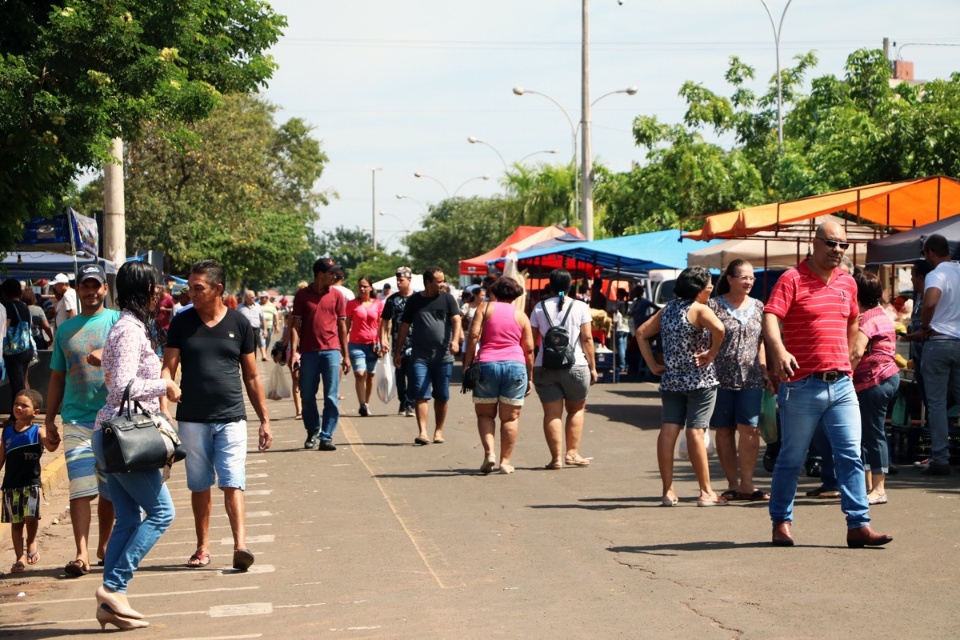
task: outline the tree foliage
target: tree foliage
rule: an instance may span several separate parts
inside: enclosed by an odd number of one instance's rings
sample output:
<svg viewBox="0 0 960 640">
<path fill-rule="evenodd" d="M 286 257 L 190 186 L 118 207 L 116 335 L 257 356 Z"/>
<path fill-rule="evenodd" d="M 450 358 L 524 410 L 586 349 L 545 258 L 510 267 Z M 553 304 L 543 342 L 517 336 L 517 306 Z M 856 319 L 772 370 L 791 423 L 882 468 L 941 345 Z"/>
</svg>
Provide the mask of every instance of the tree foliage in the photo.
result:
<svg viewBox="0 0 960 640">
<path fill-rule="evenodd" d="M 108 162 L 110 138 L 138 139 L 143 131 L 161 124 L 174 133 L 178 124 L 204 118 L 219 103 L 221 93 L 254 91 L 269 78 L 275 66 L 266 52 L 278 39 L 286 21 L 261 0 L 191 0 L 187 2 L 149 2 L 142 0 L 88 0 L 58 3 L 47 0 L 12 0 L 0 3 L 0 199 L 6 207 L 0 223 L 0 249 L 10 246 L 20 235 L 22 221 L 54 211 L 80 170 Z"/>
<path fill-rule="evenodd" d="M 314 192 L 313 185 L 320 177 L 327 159 L 305 124 L 297 118 L 278 126 L 273 121 L 274 107 L 252 95 L 229 95 L 207 118 L 179 131 L 160 127 L 127 146 L 125 162 L 125 190 L 128 251 L 133 253 L 154 249 L 166 252 L 170 272 L 183 273 L 197 260 L 211 258 L 222 262 L 233 286 L 249 282 L 270 284 L 297 266 L 298 255 L 307 248 L 308 229 L 317 219 L 316 208 L 326 202 L 325 195 Z"/>
<path fill-rule="evenodd" d="M 418 272 L 431 265 L 439 265 L 452 281 L 459 272 L 459 260 L 482 254 L 496 246 L 517 226 L 506 221 L 511 218 L 511 212 L 518 206 L 516 202 L 502 197 L 484 198 L 475 197 L 470 199 L 458 198 L 447 199 L 432 207 L 423 221 L 422 229 L 410 234 L 403 240 L 408 249 L 414 272 Z"/>
</svg>

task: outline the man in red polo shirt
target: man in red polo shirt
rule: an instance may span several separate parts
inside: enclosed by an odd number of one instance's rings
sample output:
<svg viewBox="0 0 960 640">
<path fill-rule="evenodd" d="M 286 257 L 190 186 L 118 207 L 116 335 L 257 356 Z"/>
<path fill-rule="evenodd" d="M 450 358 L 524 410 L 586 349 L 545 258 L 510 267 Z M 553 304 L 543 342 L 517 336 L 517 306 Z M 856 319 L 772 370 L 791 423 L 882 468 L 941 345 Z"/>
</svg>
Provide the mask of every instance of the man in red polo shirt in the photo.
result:
<svg viewBox="0 0 960 640">
<path fill-rule="evenodd" d="M 779 389 L 778 398 L 781 422 L 781 448 L 773 474 L 769 510 L 773 524 L 772 542 L 776 546 L 794 546 L 791 528 L 794 501 L 800 473 L 815 429 L 821 420 L 832 447 L 841 496 L 841 507 L 847 518 L 847 545 L 855 548 L 882 545 L 891 541 L 893 537 L 876 533 L 871 529 L 861 453 L 861 426 L 858 401 L 851 378 L 850 349 L 858 330 L 857 286 L 853 278 L 838 268 L 849 245 L 844 229 L 838 223 L 826 222 L 816 229 L 812 255 L 797 267 L 789 270 L 778 280 L 764 309 L 763 331 L 770 370 Z"/>
<path fill-rule="evenodd" d="M 314 280 L 294 296 L 291 324 L 291 341 L 294 363 L 299 361 L 301 365 L 299 383 L 302 402 L 302 416 L 307 435 L 303 448 L 334 452 L 336 448 L 331 439 L 338 423 L 339 413 L 338 391 L 341 369 L 345 375 L 350 367 L 347 352 L 346 300 L 334 286 L 336 274 L 342 267 L 328 258 L 320 258 L 313 264 Z M 322 379 L 324 398 L 322 417 L 318 408 L 316 395 Z"/>
</svg>

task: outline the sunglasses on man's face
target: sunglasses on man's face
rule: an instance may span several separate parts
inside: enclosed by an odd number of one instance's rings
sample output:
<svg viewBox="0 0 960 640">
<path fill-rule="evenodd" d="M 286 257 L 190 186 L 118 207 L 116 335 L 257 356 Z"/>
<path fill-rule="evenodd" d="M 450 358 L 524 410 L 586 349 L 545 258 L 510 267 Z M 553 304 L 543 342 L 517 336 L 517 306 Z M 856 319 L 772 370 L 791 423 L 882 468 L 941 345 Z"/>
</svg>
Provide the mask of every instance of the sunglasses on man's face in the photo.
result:
<svg viewBox="0 0 960 640">
<path fill-rule="evenodd" d="M 830 240 L 821 238 L 817 238 L 822 242 L 831 249 L 835 248 L 839 246 L 843 250 L 849 249 L 850 243 L 848 242 L 842 242 L 834 240 Z"/>
</svg>

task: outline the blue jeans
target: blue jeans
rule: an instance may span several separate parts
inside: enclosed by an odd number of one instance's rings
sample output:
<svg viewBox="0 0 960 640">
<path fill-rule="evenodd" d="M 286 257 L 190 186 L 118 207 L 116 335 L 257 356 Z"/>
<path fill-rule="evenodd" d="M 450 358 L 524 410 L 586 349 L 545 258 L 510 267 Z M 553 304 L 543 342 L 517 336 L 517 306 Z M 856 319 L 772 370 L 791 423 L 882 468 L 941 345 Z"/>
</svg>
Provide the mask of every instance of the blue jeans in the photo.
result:
<svg viewBox="0 0 960 640">
<path fill-rule="evenodd" d="M 781 421 L 781 448 L 773 473 L 769 511 L 773 523 L 793 522 L 793 506 L 800 472 L 803 467 L 811 440 L 818 423 L 822 421 L 824 429 L 832 447 L 841 498 L 841 507 L 846 516 L 848 529 L 869 525 L 869 507 L 866 495 L 864 471 L 861 456 L 861 432 L 858 400 L 850 376 L 844 376 L 834 382 L 828 382 L 809 376 L 794 382 L 781 383 L 778 396 Z"/>
<path fill-rule="evenodd" d="M 821 488 L 826 491 L 839 490 L 834 464 L 832 447 L 821 422 L 815 430 L 812 440 L 813 445 L 821 459 Z"/>
<path fill-rule="evenodd" d="M 949 464 L 948 421 L 947 396 L 951 395 L 955 400 L 960 400 L 960 340 L 928 340 L 924 346 L 921 364 L 927 412 L 927 418 L 931 436 L 931 462 L 935 464 Z"/>
<path fill-rule="evenodd" d="M 432 398 L 437 402 L 444 403 L 449 401 L 449 389 L 453 366 L 453 362 L 431 361 L 419 359 L 411 359 L 410 372 L 411 376 L 412 390 L 408 389 L 408 395 L 412 395 L 415 400 L 428 400 Z"/>
<path fill-rule="evenodd" d="M 616 330 L 616 355 L 617 359 L 616 364 L 617 369 L 623 371 L 627 370 L 626 359 L 626 351 L 628 339 L 631 334 L 627 331 Z"/>
<path fill-rule="evenodd" d="M 321 441 L 331 442 L 338 423 L 339 414 L 338 397 L 340 376 L 341 354 L 340 350 L 321 350 L 301 354 L 301 366 L 299 382 L 302 404 L 302 415 L 305 428 L 311 438 L 319 433 Z M 317 402 L 317 393 L 322 379 L 324 395 L 322 421 Z"/>
<path fill-rule="evenodd" d="M 858 393 L 860 408 L 863 437 L 863 447 L 866 463 L 872 472 L 887 474 L 889 466 L 889 454 L 885 426 L 887 412 L 890 402 L 894 395 L 899 389 L 899 374 L 894 374 L 876 385 L 863 390 Z"/>
<path fill-rule="evenodd" d="M 162 481 L 160 469 L 106 475 L 107 481 L 115 511 L 115 523 L 106 550 L 104 561 L 103 584 L 113 590 L 123 593 L 140 563 L 173 521 L 175 513 L 174 505 L 167 487 Z M 99 465 L 103 466 L 102 432 L 98 430 L 93 433 L 93 451 Z M 142 518 L 141 509 L 147 514 Z"/>
</svg>

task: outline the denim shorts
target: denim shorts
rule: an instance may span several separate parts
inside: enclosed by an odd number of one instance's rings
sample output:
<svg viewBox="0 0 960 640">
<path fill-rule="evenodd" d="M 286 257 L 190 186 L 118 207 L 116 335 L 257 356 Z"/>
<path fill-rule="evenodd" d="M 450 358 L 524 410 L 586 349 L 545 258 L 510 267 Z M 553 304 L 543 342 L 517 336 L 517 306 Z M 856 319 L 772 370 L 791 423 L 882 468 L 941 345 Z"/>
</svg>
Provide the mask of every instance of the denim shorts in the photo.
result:
<svg viewBox="0 0 960 640">
<path fill-rule="evenodd" d="M 526 368 L 524 363 L 512 361 L 503 361 L 499 362 L 480 362 L 480 377 L 476 387 L 473 391 L 473 403 L 478 404 L 493 404 L 498 402 L 518 406 L 523 406 L 528 384 Z"/>
<path fill-rule="evenodd" d="M 432 396 L 437 402 L 448 402 L 450 397 L 449 389 L 453 366 L 453 362 L 430 362 L 419 359 L 411 359 L 409 372 L 412 389 L 407 392 L 415 400 L 430 400 Z"/>
<path fill-rule="evenodd" d="M 590 371 L 587 365 L 576 365 L 566 369 L 550 369 L 542 367 L 534 368 L 534 383 L 539 398 L 542 403 L 554 402 L 558 400 L 564 400 L 568 402 L 577 403 L 585 401 L 589 392 L 590 382 Z"/>
<path fill-rule="evenodd" d="M 245 489 L 245 472 L 247 441 L 247 424 L 246 420 L 227 423 L 199 423 L 180 421 L 178 425 L 179 436 L 186 453 L 185 463 L 188 489 L 193 492 L 202 492 L 216 485 L 221 488 L 237 488 L 241 490 Z"/>
<path fill-rule="evenodd" d="M 715 405 L 717 386 L 687 391 L 661 391 L 662 405 L 662 424 L 676 424 L 690 428 L 708 428 Z"/>
<path fill-rule="evenodd" d="M 758 428 L 763 390 L 759 389 L 728 389 L 718 388 L 715 406 L 710 422 L 711 428 L 732 428 L 738 425 L 745 425 Z"/>
<path fill-rule="evenodd" d="M 374 371 L 373 370 L 378 360 L 378 356 L 374 351 L 376 344 L 364 344 L 348 342 L 348 350 L 351 366 L 354 372 Z"/>
</svg>

